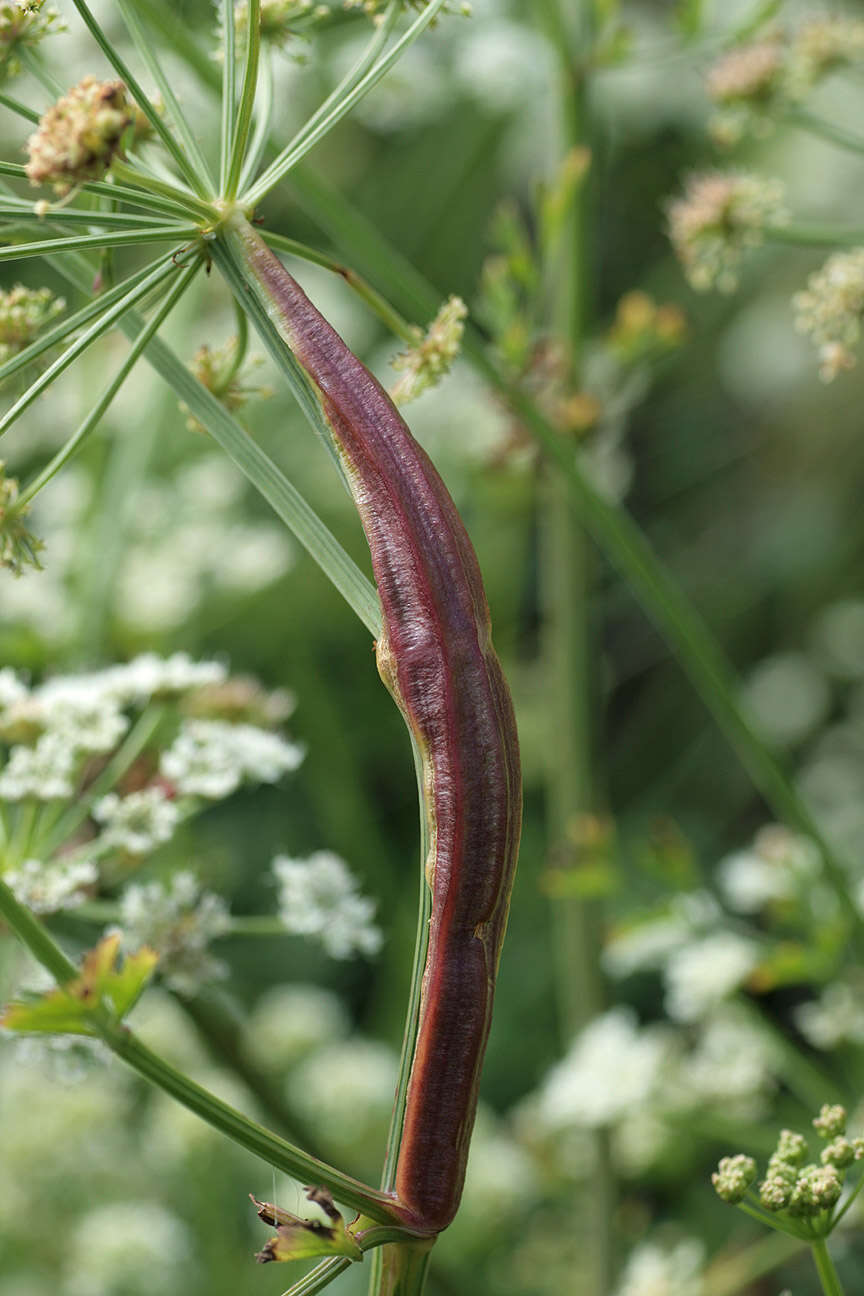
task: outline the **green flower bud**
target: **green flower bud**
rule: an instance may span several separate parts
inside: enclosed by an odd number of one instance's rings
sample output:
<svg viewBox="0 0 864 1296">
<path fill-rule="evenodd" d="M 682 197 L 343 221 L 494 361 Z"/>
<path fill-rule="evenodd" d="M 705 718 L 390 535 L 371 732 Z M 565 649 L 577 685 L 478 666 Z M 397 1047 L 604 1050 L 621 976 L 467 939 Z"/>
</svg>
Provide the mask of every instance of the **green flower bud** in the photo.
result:
<svg viewBox="0 0 864 1296">
<path fill-rule="evenodd" d="M 719 1163 L 717 1172 L 712 1175 L 712 1183 L 719 1197 L 727 1203 L 736 1204 L 742 1200 L 747 1190 L 756 1178 L 757 1170 L 755 1161 L 742 1153 L 734 1156 L 722 1158 Z"/>
<path fill-rule="evenodd" d="M 846 1138 L 841 1136 L 833 1140 L 822 1150 L 821 1159 L 823 1165 L 831 1164 L 839 1168 L 844 1168 L 850 1165 L 856 1158 L 855 1148 Z"/>
<path fill-rule="evenodd" d="M 831 1165 L 821 1166 L 807 1165 L 799 1175 L 789 1203 L 789 1209 L 792 1214 L 801 1217 L 812 1217 L 834 1206 L 842 1193 L 842 1181 L 835 1166 Z"/>
<path fill-rule="evenodd" d="M 17 479 L 5 477 L 3 461 L 0 461 L 0 566 L 12 571 L 14 575 L 20 576 L 27 565 L 41 570 L 38 553 L 45 546 L 27 528 L 23 520 L 29 511 L 28 507 L 18 503 L 19 488 Z"/>
<path fill-rule="evenodd" d="M 776 1158 L 778 1162 L 783 1162 L 793 1166 L 799 1166 L 803 1164 L 808 1154 L 809 1149 L 805 1138 L 799 1133 L 785 1129 L 780 1132 L 777 1148 L 772 1161 Z"/>
<path fill-rule="evenodd" d="M 794 1183 L 790 1183 L 786 1178 L 769 1173 L 759 1188 L 760 1203 L 767 1211 L 778 1211 L 783 1209 L 788 1205 L 793 1193 Z"/>
<path fill-rule="evenodd" d="M 826 1105 L 821 1108 L 819 1116 L 815 1118 L 812 1123 L 820 1136 L 825 1139 L 832 1139 L 844 1135 L 846 1130 L 847 1114 L 845 1108 L 839 1105 Z"/>
</svg>

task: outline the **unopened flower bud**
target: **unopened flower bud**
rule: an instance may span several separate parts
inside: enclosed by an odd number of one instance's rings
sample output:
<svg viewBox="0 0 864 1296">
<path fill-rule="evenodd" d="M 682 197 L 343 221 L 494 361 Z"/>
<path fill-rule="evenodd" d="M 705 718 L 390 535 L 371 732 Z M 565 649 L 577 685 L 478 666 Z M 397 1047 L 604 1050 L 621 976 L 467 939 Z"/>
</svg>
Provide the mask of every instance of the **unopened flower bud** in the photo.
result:
<svg viewBox="0 0 864 1296">
<path fill-rule="evenodd" d="M 776 1150 L 772 1158 L 772 1162 L 776 1161 L 785 1163 L 794 1166 L 802 1165 L 808 1153 L 808 1145 L 803 1135 L 787 1129 L 783 1129 L 780 1134 Z"/>
<path fill-rule="evenodd" d="M 756 1177 L 757 1169 L 755 1161 L 749 1156 L 739 1154 L 734 1156 L 722 1158 L 718 1165 L 718 1169 L 712 1176 L 712 1183 L 719 1197 L 725 1202 L 735 1204 L 741 1201 Z"/>
<path fill-rule="evenodd" d="M 48 34 L 65 31 L 65 25 L 56 9 L 42 0 L 3 0 L 0 4 L 0 80 L 17 76 L 21 71 L 20 50 L 31 49 L 42 41 Z"/>
<path fill-rule="evenodd" d="M 41 570 L 38 555 L 44 544 L 28 530 L 24 521 L 29 511 L 29 506 L 18 503 L 19 489 L 17 479 L 5 476 L 3 462 L 0 460 L 0 568 L 4 567 L 12 571 L 14 575 L 20 576 L 27 565 Z"/>
<path fill-rule="evenodd" d="M 841 1136 L 832 1140 L 822 1151 L 821 1160 L 824 1165 L 830 1164 L 841 1169 L 848 1167 L 856 1158 L 855 1148 L 846 1138 Z"/>
<path fill-rule="evenodd" d="M 49 288 L 33 289 L 18 284 L 6 291 L 0 292 L 0 364 L 4 363 L 22 350 L 32 342 L 43 327 L 65 309 L 65 301 L 61 298 L 56 298 Z"/>
<path fill-rule="evenodd" d="M 795 313 L 795 327 L 800 333 L 808 334 L 818 349 L 821 378 L 828 383 L 842 371 L 854 368 L 855 362 L 854 347 L 859 340 L 862 315 L 864 311 L 864 247 L 837 254 L 830 256 L 821 269 L 809 277 L 806 290 L 795 294 L 792 302 Z"/>
<path fill-rule="evenodd" d="M 819 1115 L 812 1121 L 813 1125 L 820 1137 L 827 1139 L 834 1139 L 844 1135 L 846 1130 L 847 1114 L 845 1108 L 840 1105 L 826 1105 L 822 1106 Z"/>
<path fill-rule="evenodd" d="M 799 1175 L 789 1203 L 789 1209 L 792 1214 L 803 1217 L 814 1216 L 836 1204 L 842 1192 L 842 1181 L 835 1166 L 831 1165 L 821 1166 L 811 1165 L 805 1167 Z"/>
</svg>

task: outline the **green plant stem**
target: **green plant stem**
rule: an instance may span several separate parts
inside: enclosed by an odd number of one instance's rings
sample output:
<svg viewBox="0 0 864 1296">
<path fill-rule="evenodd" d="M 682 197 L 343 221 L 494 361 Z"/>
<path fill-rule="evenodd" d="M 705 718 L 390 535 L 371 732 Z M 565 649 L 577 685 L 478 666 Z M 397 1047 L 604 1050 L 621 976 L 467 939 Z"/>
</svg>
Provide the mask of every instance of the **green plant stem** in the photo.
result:
<svg viewBox="0 0 864 1296">
<path fill-rule="evenodd" d="M 825 120 L 801 108 L 797 108 L 788 112 L 784 117 L 787 122 L 839 147 L 860 155 L 864 153 L 864 138 L 842 126 Z"/>
<path fill-rule="evenodd" d="M 27 504 L 55 475 L 81 447 L 99 424 L 148 344 L 184 293 L 200 267 L 200 262 L 196 262 L 178 274 L 176 282 L 146 325 L 136 337 L 125 360 L 75 433 L 53 457 L 32 482 L 28 484 L 19 497 L 21 504 Z"/>
<path fill-rule="evenodd" d="M 350 1259 L 332 1258 L 323 1261 L 285 1292 L 282 1296 L 314 1296 L 326 1288 L 342 1273 L 351 1267 L 353 1263 Z"/>
<path fill-rule="evenodd" d="M 864 243 L 864 229 L 858 228 L 844 229 L 831 226 L 808 226 L 785 225 L 767 227 L 764 231 L 765 241 L 773 244 L 794 245 L 804 247 L 821 247 L 858 246 Z"/>
<path fill-rule="evenodd" d="M 38 124 L 40 120 L 40 114 L 36 112 L 15 98 L 4 93 L 0 93 L 0 106 L 4 107 L 34 124 Z"/>
<path fill-rule="evenodd" d="M 568 831 L 594 808 L 592 699 L 596 674 L 590 643 L 591 557 L 583 520 L 570 508 L 568 485 L 557 466 L 546 463 L 541 508 L 541 586 L 547 710 L 551 732 L 557 733 L 546 775 L 547 834 L 553 857 L 567 851 Z M 547 270 L 552 291 L 552 308 L 557 335 L 566 343 L 567 383 L 575 391 L 581 384 L 591 296 L 590 272 L 592 225 L 591 185 L 585 182 L 578 187 Z M 552 916 L 558 964 L 559 1010 L 566 1049 L 576 1033 L 603 1009 L 605 997 L 600 970 L 600 935 L 603 919 L 597 903 L 576 897 L 553 900 Z M 587 69 L 594 37 L 594 0 L 580 0 L 574 5 L 557 0 L 542 0 L 542 15 L 558 59 L 563 152 L 591 147 L 592 123 Z M 615 1249 L 613 1227 L 616 1192 L 608 1133 L 599 1130 L 592 1137 L 594 1168 L 577 1210 L 587 1219 L 587 1246 L 583 1269 L 586 1292 L 604 1296 L 613 1288 Z"/>
<path fill-rule="evenodd" d="M 199 231 L 197 226 L 173 225 L 141 226 L 132 231 L 109 232 L 55 239 L 48 239 L 25 244 L 16 244 L 0 247 L 0 262 L 14 261 L 18 259 L 73 250 L 83 251 L 87 249 L 101 250 L 106 247 L 136 246 L 154 242 L 193 240 L 198 237 Z M 98 217 L 94 215 L 93 223 L 98 223 Z"/>
<path fill-rule="evenodd" d="M 234 0 L 221 0 L 221 13 L 223 40 L 222 61 L 221 126 L 220 137 L 220 166 L 219 181 L 220 193 L 225 194 L 230 163 L 234 132 L 236 93 L 236 25 Z"/>
<path fill-rule="evenodd" d="M 256 93 L 261 42 L 260 21 L 260 0 L 247 0 L 247 27 L 246 50 L 243 79 L 233 136 L 230 142 L 229 156 L 226 181 L 222 193 L 224 199 L 231 200 L 235 198 L 247 148 Z"/>
<path fill-rule="evenodd" d="M 80 193 L 93 194 L 114 201 L 120 201 L 143 208 L 148 212 L 159 211 L 170 217 L 175 217 L 188 222 L 191 208 L 210 218 L 213 214 L 211 207 L 187 196 L 183 191 L 170 186 L 164 186 L 173 197 L 134 187 L 142 181 L 140 173 L 133 167 L 114 161 L 111 173 L 115 178 L 120 170 L 135 183 L 131 187 L 112 182 L 88 181 L 80 186 Z M 26 169 L 23 165 L 0 160 L 0 174 L 16 179 L 26 180 Z M 144 181 L 149 182 L 149 178 L 143 177 Z"/>
<path fill-rule="evenodd" d="M 243 1115 L 193 1081 L 143 1044 L 127 1027 L 94 1010 L 92 1023 L 110 1049 L 135 1070 L 221 1132 L 277 1169 L 306 1183 L 322 1185 L 330 1189 L 339 1201 L 356 1209 L 378 1223 L 399 1226 L 392 1197 L 372 1189 L 302 1151 Z M 0 914 L 40 963 L 63 986 L 78 977 L 78 971 L 40 921 L 18 901 L 6 883 L 0 877 Z"/>
<path fill-rule="evenodd" d="M 44 228 L 45 226 L 80 225 L 98 226 L 104 229 L 116 228 L 120 229 L 127 228 L 139 229 L 153 227 L 164 228 L 164 218 L 143 215 L 135 213 L 86 210 L 73 207 L 55 207 L 43 218 L 35 216 L 32 202 L 26 200 L 4 199 L 0 202 L 0 217 L 15 217 Z"/>
<path fill-rule="evenodd" d="M 263 48 L 261 53 L 255 110 L 256 122 L 254 131 L 245 156 L 238 184 L 240 190 L 245 191 L 257 176 L 265 156 L 272 124 L 274 101 L 274 89 L 273 60 L 269 50 Z"/>
<path fill-rule="evenodd" d="M 376 1263 L 370 1288 L 370 1296 L 422 1296 L 428 1272 L 431 1248 L 434 1243 L 434 1239 L 411 1243 L 401 1243 L 385 1245 L 375 1252 L 373 1259 Z"/>
<path fill-rule="evenodd" d="M 824 1238 L 818 1238 L 812 1244 L 812 1253 L 822 1288 L 824 1296 L 844 1296 L 843 1289 L 831 1258 Z"/>
</svg>

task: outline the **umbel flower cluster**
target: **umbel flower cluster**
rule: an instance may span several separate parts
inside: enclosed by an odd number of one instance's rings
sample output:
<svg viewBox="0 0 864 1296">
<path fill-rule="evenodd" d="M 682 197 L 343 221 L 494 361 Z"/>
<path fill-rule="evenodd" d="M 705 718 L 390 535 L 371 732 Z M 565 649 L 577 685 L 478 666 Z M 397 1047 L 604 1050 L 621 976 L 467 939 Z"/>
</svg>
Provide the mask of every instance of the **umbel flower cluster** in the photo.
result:
<svg viewBox="0 0 864 1296">
<path fill-rule="evenodd" d="M 840 1212 L 834 1211 L 841 1197 L 848 1169 L 864 1158 L 864 1137 L 846 1138 L 847 1113 L 841 1105 L 824 1105 L 812 1124 L 824 1143 L 818 1162 L 809 1160 L 810 1150 L 805 1136 L 790 1130 L 782 1130 L 763 1179 L 755 1189 L 758 1173 L 755 1159 L 742 1154 L 723 1158 L 711 1180 L 719 1197 L 728 1204 L 747 1205 L 751 1214 L 756 1207 L 766 1222 L 783 1231 L 800 1236 L 800 1221 L 806 1221 L 810 1237 L 828 1235 L 851 1202 L 851 1197 Z M 862 1179 L 853 1191 L 853 1196 L 861 1189 Z"/>
<path fill-rule="evenodd" d="M 22 71 L 22 53 L 36 47 L 48 34 L 65 30 L 65 25 L 54 7 L 43 0 L 1 0 L 0 5 L 0 80 L 17 76 Z"/>
<path fill-rule="evenodd" d="M 828 74 L 839 68 L 861 62 L 864 57 L 864 21 L 843 16 L 827 15 L 808 19 L 792 30 L 773 28 L 733 47 L 719 58 L 708 71 L 706 81 L 707 93 L 717 109 L 708 127 L 716 143 L 725 146 L 736 144 L 746 133 L 764 134 L 771 130 L 779 116 L 801 102 Z"/>
<path fill-rule="evenodd" d="M 104 82 L 88 75 L 50 108 L 40 121 L 39 128 L 28 142 L 29 160 L 25 171 L 32 185 L 49 185 L 59 197 L 65 196 L 76 186 L 89 179 L 98 179 L 105 173 L 114 158 L 122 154 L 125 138 L 136 122 L 135 108 L 127 97 L 125 85 L 119 81 Z"/>
<path fill-rule="evenodd" d="M 7 667 L 0 674 L 0 875 L 18 899 L 40 915 L 92 906 L 96 920 L 115 916 L 127 950 L 149 945 L 158 955 L 164 980 L 186 994 L 226 969 L 208 953 L 208 944 L 232 929 L 228 906 L 186 867 L 189 837 L 183 830 L 210 806 L 247 786 L 275 783 L 299 767 L 304 750 L 278 730 L 293 705 L 288 694 L 264 692 L 254 681 L 230 677 L 220 662 L 195 662 L 180 652 L 164 660 L 150 653 L 101 671 L 55 677 L 33 688 Z M 276 927 L 317 939 L 333 958 L 376 953 L 381 937 L 373 922 L 375 904 L 361 895 L 345 863 L 323 852 L 308 861 L 293 861 L 292 886 L 286 890 L 285 860 L 276 861 L 275 878 L 282 888 Z M 170 847 L 184 832 L 183 869 L 164 882 L 165 866 L 172 863 Z M 161 878 L 139 882 L 136 876 L 158 855 Z M 95 903 L 108 892 L 116 901 Z"/>
<path fill-rule="evenodd" d="M 739 264 L 745 253 L 763 243 L 766 228 L 784 224 L 788 218 L 784 203 L 784 191 L 782 183 L 747 174 L 712 172 L 689 176 L 684 194 L 670 203 L 668 209 L 669 237 L 691 285 L 700 292 L 713 288 L 730 293 L 737 287 Z"/>
</svg>

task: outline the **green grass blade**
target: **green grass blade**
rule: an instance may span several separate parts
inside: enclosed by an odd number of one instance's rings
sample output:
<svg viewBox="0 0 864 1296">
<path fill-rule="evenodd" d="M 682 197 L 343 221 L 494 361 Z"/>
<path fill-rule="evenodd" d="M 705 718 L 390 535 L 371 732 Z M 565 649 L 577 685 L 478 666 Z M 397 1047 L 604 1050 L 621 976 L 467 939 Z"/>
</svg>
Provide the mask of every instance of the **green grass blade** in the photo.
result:
<svg viewBox="0 0 864 1296">
<path fill-rule="evenodd" d="M 0 217 L 8 216 L 20 218 L 37 226 L 53 225 L 98 225 L 104 228 L 131 229 L 164 228 L 164 218 L 131 213 L 115 212 L 59 206 L 44 217 L 37 217 L 33 209 L 33 203 L 26 200 L 0 199 Z"/>
<path fill-rule="evenodd" d="M 223 38 L 222 61 L 221 131 L 220 138 L 220 195 L 225 193 L 229 174 L 235 124 L 236 81 L 236 24 L 234 8 L 235 0 L 222 0 L 221 9 Z"/>
</svg>

